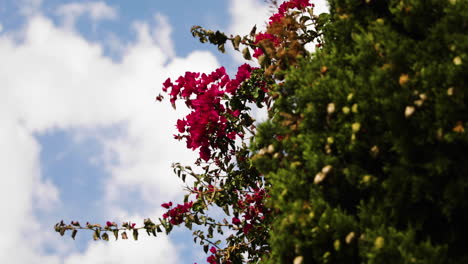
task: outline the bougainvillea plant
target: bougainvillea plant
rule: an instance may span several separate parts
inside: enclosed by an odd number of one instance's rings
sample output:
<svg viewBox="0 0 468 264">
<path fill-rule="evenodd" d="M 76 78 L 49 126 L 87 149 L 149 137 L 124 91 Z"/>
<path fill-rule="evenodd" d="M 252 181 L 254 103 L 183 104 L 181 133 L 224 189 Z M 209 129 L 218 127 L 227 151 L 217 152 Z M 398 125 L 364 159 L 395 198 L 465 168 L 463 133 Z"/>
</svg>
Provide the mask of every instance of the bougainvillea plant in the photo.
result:
<svg viewBox="0 0 468 264">
<path fill-rule="evenodd" d="M 194 242 L 202 245 L 207 257 L 208 263 L 255 263 L 269 253 L 268 236 L 275 213 L 267 206 L 269 183 L 255 167 L 252 161 L 258 153 L 254 153 L 248 148 L 249 139 L 255 136 L 255 121 L 252 117 L 251 105 L 269 108 L 280 88 L 284 70 L 295 65 L 299 57 L 307 55 L 306 44 L 313 43 L 319 48 L 322 44 L 320 29 L 325 20 L 313 14 L 314 5 L 307 0 L 290 0 L 278 5 L 275 0 L 271 2 L 278 9 L 269 19 L 265 32 L 256 32 L 256 26 L 248 36 L 226 36 L 223 32 L 206 30 L 198 26 L 192 27 L 192 34 L 202 42 L 209 42 L 218 46 L 219 51 L 224 52 L 226 43 L 230 41 L 235 50 L 241 51 L 246 60 L 257 59 L 259 68 L 246 64 L 240 65 L 234 78 L 227 74 L 225 68 L 221 67 L 208 74 L 193 72 L 187 72 L 175 80 L 168 79 L 163 83 L 162 92 L 167 95 L 174 109 L 178 100 L 183 101 L 190 111 L 188 115 L 176 121 L 175 139 L 186 141 L 187 148 L 200 153 L 195 165 L 202 169 L 203 173 L 195 173 L 192 167 L 174 163 L 174 172 L 185 182 L 188 175 L 194 178 L 193 185 L 186 185 L 187 194 L 179 205 L 169 201 L 160 205 L 168 211 L 161 216 L 156 223 L 146 218 L 142 226 L 127 222 L 120 225 L 110 221 L 103 225 L 86 223 L 83 227 L 77 220 L 67 224 L 62 221 L 56 224 L 55 230 L 62 235 L 69 230 L 73 239 L 81 228 L 91 230 L 95 240 L 109 240 L 109 234 L 126 239 L 130 232 L 136 241 L 140 231 L 146 231 L 148 235 L 155 235 L 160 232 L 170 233 L 174 226 L 184 225 L 193 231 Z M 210 216 L 209 210 L 216 207 L 224 210 L 225 216 Z M 262 154 L 274 153 L 273 146 L 261 150 Z M 156 99 L 161 102 L 165 97 L 161 94 Z"/>
</svg>

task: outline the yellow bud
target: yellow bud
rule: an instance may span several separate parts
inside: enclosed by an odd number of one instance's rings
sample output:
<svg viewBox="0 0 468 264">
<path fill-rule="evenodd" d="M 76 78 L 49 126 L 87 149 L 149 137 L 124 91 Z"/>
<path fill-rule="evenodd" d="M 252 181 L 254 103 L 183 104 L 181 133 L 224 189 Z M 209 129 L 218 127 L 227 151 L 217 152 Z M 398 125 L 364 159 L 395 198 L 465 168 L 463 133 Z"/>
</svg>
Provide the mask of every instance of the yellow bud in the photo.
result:
<svg viewBox="0 0 468 264">
<path fill-rule="evenodd" d="M 453 59 L 453 63 L 456 65 L 461 65 L 462 63 L 462 58 L 461 60 L 460 56 L 458 56 Z"/>
<path fill-rule="evenodd" d="M 349 244 L 351 243 L 355 236 L 355 233 L 353 232 L 351 232 L 346 236 L 345 241 L 348 245 Z"/>
<path fill-rule="evenodd" d="M 258 155 L 265 155 L 266 154 L 266 150 L 267 149 L 263 148 L 259 150 L 261 151 L 258 152 Z"/>
<path fill-rule="evenodd" d="M 363 176 L 362 182 L 366 184 L 370 182 L 372 178 L 372 176 L 370 175 L 367 175 Z"/>
<path fill-rule="evenodd" d="M 299 256 L 295 257 L 295 258 L 293 262 L 293 264 L 302 264 L 303 262 L 303 258 L 304 260 L 303 256 Z"/>
<path fill-rule="evenodd" d="M 405 117 L 408 118 L 414 113 L 415 109 L 413 106 L 407 106 L 405 109 Z"/>
<path fill-rule="evenodd" d="M 422 106 L 424 101 L 422 100 L 415 100 L 414 103 L 416 106 L 421 107 Z"/>
<path fill-rule="evenodd" d="M 351 109 L 353 113 L 357 113 L 358 111 L 358 105 L 357 104 L 353 104 Z"/>
<path fill-rule="evenodd" d="M 332 114 L 335 110 L 335 104 L 333 103 L 329 103 L 327 106 L 327 112 L 328 114 Z"/>
<path fill-rule="evenodd" d="M 309 214 L 309 218 L 312 219 L 316 216 L 315 215 L 314 212 L 310 212 Z"/>
<path fill-rule="evenodd" d="M 352 131 L 355 133 L 359 131 L 361 126 L 362 125 L 358 122 L 354 123 L 352 125 Z"/>
<path fill-rule="evenodd" d="M 321 183 L 324 180 L 326 176 L 326 174 L 322 172 L 318 172 L 320 173 L 317 173 L 314 179 L 314 183 L 317 184 Z"/>
<path fill-rule="evenodd" d="M 370 154 L 375 158 L 379 153 L 379 149 L 378 146 L 374 145 L 370 150 Z"/>
<path fill-rule="evenodd" d="M 344 114 L 348 114 L 350 112 L 350 108 L 345 106 L 345 107 L 342 108 L 342 110 Z"/>
<path fill-rule="evenodd" d="M 406 84 L 409 80 L 409 76 L 406 74 L 402 74 L 399 79 L 399 84 L 402 86 Z"/>
<path fill-rule="evenodd" d="M 336 251 L 339 251 L 340 249 L 340 244 L 341 244 L 339 240 L 335 240 L 334 243 L 334 247 Z"/>
<path fill-rule="evenodd" d="M 322 168 L 322 173 L 327 174 L 331 171 L 333 167 L 330 165 L 328 165 Z"/>
<path fill-rule="evenodd" d="M 327 139 L 327 143 L 332 144 L 334 143 L 334 138 L 332 137 L 328 137 Z"/>
<path fill-rule="evenodd" d="M 273 151 L 275 150 L 273 145 L 271 144 L 270 144 L 267 149 L 267 152 L 271 154 L 271 153 L 275 152 Z"/>
<path fill-rule="evenodd" d="M 380 236 L 378 237 L 377 237 L 374 243 L 375 248 L 377 249 L 381 249 L 384 245 L 384 238 Z"/>
<path fill-rule="evenodd" d="M 464 128 L 463 123 L 464 122 L 458 121 L 456 125 L 453 129 L 454 132 L 458 133 L 462 133 L 464 132 Z"/>
<path fill-rule="evenodd" d="M 349 101 L 351 101 L 353 99 L 354 95 L 355 94 L 352 93 L 348 94 L 347 99 Z"/>
<path fill-rule="evenodd" d="M 447 89 L 447 94 L 448 96 L 452 96 L 454 93 L 454 89 L 455 88 L 451 87 Z"/>
<path fill-rule="evenodd" d="M 331 148 L 329 144 L 326 144 L 325 146 L 325 150 L 326 154 L 330 154 L 332 152 Z"/>
</svg>

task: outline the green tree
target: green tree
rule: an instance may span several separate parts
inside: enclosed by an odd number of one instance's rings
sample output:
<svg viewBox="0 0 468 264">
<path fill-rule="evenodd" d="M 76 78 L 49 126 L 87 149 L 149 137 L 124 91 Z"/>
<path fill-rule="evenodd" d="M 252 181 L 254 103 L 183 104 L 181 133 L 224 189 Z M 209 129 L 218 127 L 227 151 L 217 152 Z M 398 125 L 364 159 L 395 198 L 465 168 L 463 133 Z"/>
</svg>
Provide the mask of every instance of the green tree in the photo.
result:
<svg viewBox="0 0 468 264">
<path fill-rule="evenodd" d="M 162 86 L 175 107 L 175 100 L 183 100 L 193 112 L 177 122 L 177 139 L 186 141 L 188 147 L 199 152 L 200 157 L 195 164 L 203 169 L 204 173 L 195 173 L 191 167 L 175 163 L 174 171 L 184 182 L 187 175 L 195 179 L 194 186 L 188 186 L 183 205 L 167 202 L 161 205 L 168 210 L 157 224 L 146 218 L 142 227 L 132 223 L 119 224 L 108 222 L 104 227 L 94 224 L 58 223 L 55 229 L 63 235 L 69 229 L 75 237 L 78 229 L 91 229 L 95 239 L 109 240 L 109 233 L 127 239 L 127 231 L 137 240 L 139 229 L 155 236 L 159 232 L 170 233 L 174 226 L 184 225 L 194 231 L 194 241 L 202 245 L 210 263 L 390 263 L 468 263 L 465 239 L 468 235 L 464 225 L 468 220 L 468 136 L 465 129 L 468 125 L 467 91 L 468 73 L 468 0 L 361 0 L 330 0 L 330 14 L 313 15 L 313 4 L 306 0 L 291 0 L 282 3 L 271 17 L 265 32 L 256 32 L 255 27 L 249 36 L 231 36 L 194 26 L 191 33 L 201 41 L 215 44 L 222 53 L 228 41 L 248 59 L 257 58 L 261 68 L 254 68 L 246 64 L 240 66 L 235 78 L 230 78 L 222 66 L 208 75 L 188 72 L 175 81 L 167 80 Z M 250 113 L 250 104 L 268 107 L 268 119 L 256 128 Z M 227 216 L 221 220 L 210 217 L 209 210 L 214 207 L 222 208 Z M 305 47 L 310 43 L 316 43 L 317 50 L 310 54 Z M 253 134 L 249 147 L 246 143 L 245 132 Z M 227 229 L 230 236 L 222 238 Z"/>
<path fill-rule="evenodd" d="M 269 120 L 259 126 L 252 148 L 257 154 L 253 157 L 255 165 L 269 184 L 269 204 L 277 214 L 274 218 L 270 233 L 271 254 L 265 258 L 267 263 L 422 263 L 468 263 L 467 239 L 468 205 L 468 93 L 468 1 L 460 0 L 400 0 L 380 1 L 330 0 L 330 20 L 324 28 L 324 46 L 285 73 L 285 81 L 275 90 L 277 98 L 269 114 Z M 275 152 L 261 151 L 270 148 Z"/>
</svg>

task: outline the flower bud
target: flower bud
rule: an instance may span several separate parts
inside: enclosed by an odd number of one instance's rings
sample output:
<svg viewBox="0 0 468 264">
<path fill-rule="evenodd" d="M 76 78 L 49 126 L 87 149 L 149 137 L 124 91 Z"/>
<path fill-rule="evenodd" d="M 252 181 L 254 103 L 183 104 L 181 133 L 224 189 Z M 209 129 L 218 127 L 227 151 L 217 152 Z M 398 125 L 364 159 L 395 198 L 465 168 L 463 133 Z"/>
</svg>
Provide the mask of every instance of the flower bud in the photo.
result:
<svg viewBox="0 0 468 264">
<path fill-rule="evenodd" d="M 407 106 L 405 109 L 405 117 L 408 118 L 414 113 L 415 109 L 415 107 L 411 106 Z"/>
<path fill-rule="evenodd" d="M 327 106 L 327 112 L 328 114 L 332 114 L 335 110 L 335 104 L 333 103 L 329 103 Z"/>
</svg>

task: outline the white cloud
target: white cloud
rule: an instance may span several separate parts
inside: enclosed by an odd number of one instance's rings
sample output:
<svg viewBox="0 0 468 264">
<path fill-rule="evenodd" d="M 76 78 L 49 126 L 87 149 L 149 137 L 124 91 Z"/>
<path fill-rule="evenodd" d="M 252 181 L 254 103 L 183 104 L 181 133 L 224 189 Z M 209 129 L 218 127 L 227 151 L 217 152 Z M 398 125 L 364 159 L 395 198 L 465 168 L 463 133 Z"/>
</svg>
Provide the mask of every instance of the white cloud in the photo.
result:
<svg viewBox="0 0 468 264">
<path fill-rule="evenodd" d="M 40 175 L 39 152 L 40 148 L 33 134 L 53 130 L 79 131 L 83 133 L 117 125 L 123 126 L 120 136 L 113 138 L 105 138 L 101 135 L 87 134 L 83 136 L 96 138 L 103 143 L 106 153 L 117 158 L 117 162 L 106 162 L 102 159 L 96 160 L 112 174 L 108 180 L 104 203 L 110 216 L 128 214 L 128 208 L 119 205 L 119 195 L 137 189 L 144 201 L 154 204 L 176 198 L 181 192 L 181 183 L 173 174 L 169 164 L 174 161 L 193 161 L 194 153 L 186 150 L 184 144 L 175 144 L 171 134 L 175 132 L 174 124 L 180 113 L 175 113 L 169 103 L 155 103 L 154 99 L 167 75 L 175 77 L 187 70 L 208 72 L 218 67 L 217 59 L 209 52 L 193 52 L 185 58 L 170 58 L 144 23 L 137 24 L 138 40 L 124 49 L 121 62 L 117 63 L 103 56 L 101 45 L 91 43 L 70 28 L 57 28 L 47 17 L 35 16 L 30 18 L 24 29 L 19 33 L 24 41 L 18 42 L 7 35 L 0 35 L 0 56 L 4 62 L 0 66 L 0 114 L 2 118 L 0 160 L 5 161 L 0 166 L 0 172 L 3 176 L 0 197 L 1 226 L 8 227 L 0 237 L 0 262 L 10 263 L 13 258 L 15 263 L 60 263 L 59 258 L 44 254 L 44 244 L 56 246 L 63 255 L 64 263 L 143 263 L 151 261 L 177 264 L 176 252 L 166 238 L 154 238 L 144 243 L 124 242 L 92 245 L 82 254 L 67 246 L 61 245 L 64 238 L 54 237 L 52 242 L 43 241 L 52 237 L 42 232 L 40 228 L 51 228 L 48 223 L 39 223 L 32 210 L 48 209 L 57 204 L 61 191 Z"/>
<path fill-rule="evenodd" d="M 228 33 L 233 33 L 241 35 L 245 35 L 249 34 L 253 26 L 257 24 L 258 31 L 264 30 L 269 16 L 272 14 L 273 10 L 265 3 L 261 1 L 257 0 L 231 0 L 229 6 L 229 12 L 231 16 L 231 24 L 228 29 Z"/>
<path fill-rule="evenodd" d="M 129 233 L 129 240 L 123 240 L 113 241 L 114 239 L 113 235 L 110 235 L 110 241 L 106 242 L 102 241 L 88 244 L 90 245 L 86 250 L 85 254 L 73 254 L 65 259 L 64 264 L 80 264 L 84 263 L 89 264 L 132 263 L 166 263 L 170 264 L 180 263 L 177 254 L 175 247 L 171 243 L 165 235 L 160 235 L 156 238 L 152 237 L 147 237 L 146 233 L 144 234 L 140 234 L 138 241 L 133 241 Z"/>
<path fill-rule="evenodd" d="M 112 20 L 117 18 L 118 14 L 116 10 L 108 5 L 102 1 L 97 2 L 90 2 L 82 3 L 76 2 L 60 5 L 56 10 L 56 14 L 62 17 L 64 26 L 70 29 L 74 27 L 77 19 L 81 16 L 87 14 L 92 22 L 97 22 L 103 20 Z"/>
<path fill-rule="evenodd" d="M 19 10 L 22 15 L 29 16 L 39 13 L 42 4 L 42 0 L 19 0 L 17 3 L 19 7 Z"/>
<path fill-rule="evenodd" d="M 175 54 L 174 48 L 174 44 L 172 42 L 171 36 L 172 30 L 171 26 L 168 21 L 167 17 L 159 13 L 155 15 L 155 19 L 157 23 L 157 26 L 154 32 L 154 38 L 159 47 L 170 57 L 173 57 Z"/>
<path fill-rule="evenodd" d="M 314 10 L 314 14 L 318 15 L 322 13 L 329 13 L 329 7 L 327 1 L 323 0 L 318 0 L 314 1 L 310 1 L 313 2 L 315 5 Z"/>
<path fill-rule="evenodd" d="M 4 103 L 0 101 L 0 118 L 2 121 L 2 127 L 0 130 L 0 141 L 3 145 L 0 149 L 0 172 L 2 180 L 0 187 L 0 224 L 2 227 L 2 234 L 0 237 L 0 263 L 53 263 L 53 258 L 49 258 L 44 256 L 37 256 L 36 253 L 40 249 L 37 243 L 37 237 L 41 235 L 37 228 L 36 219 L 33 214 L 34 205 L 33 200 L 45 193 L 51 193 L 45 198 L 49 198 L 38 203 L 42 206 L 50 207 L 43 204 L 48 201 L 54 203 L 57 197 L 55 195 L 57 191 L 55 187 L 51 185 L 43 183 L 40 173 L 39 154 L 40 147 L 31 135 L 24 128 L 19 121 L 12 118 L 11 113 Z"/>
</svg>

